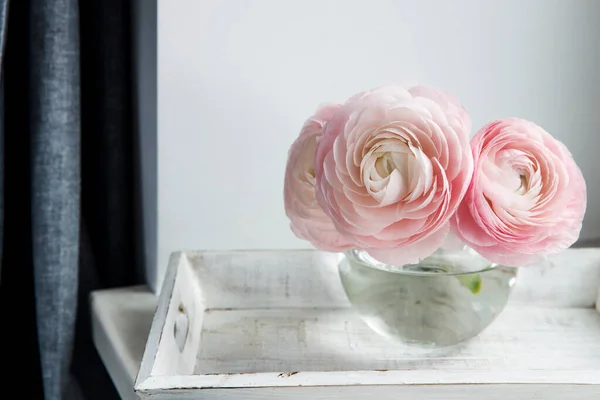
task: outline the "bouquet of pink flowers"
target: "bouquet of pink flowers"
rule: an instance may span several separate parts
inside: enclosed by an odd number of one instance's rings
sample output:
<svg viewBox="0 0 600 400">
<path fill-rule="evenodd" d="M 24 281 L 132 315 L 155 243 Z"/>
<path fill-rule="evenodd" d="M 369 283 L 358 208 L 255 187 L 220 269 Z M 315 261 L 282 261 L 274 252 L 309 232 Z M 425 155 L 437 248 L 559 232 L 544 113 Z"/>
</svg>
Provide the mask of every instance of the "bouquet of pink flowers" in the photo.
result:
<svg viewBox="0 0 600 400">
<path fill-rule="evenodd" d="M 487 124 L 470 139 L 471 121 L 469 114 L 454 97 L 443 91 L 423 86 L 406 86 L 391 84 L 354 95 L 344 103 L 324 105 L 307 121 L 289 151 L 284 188 L 285 209 L 294 233 L 322 250 L 337 252 L 355 248 L 367 251 L 375 259 L 388 264 L 400 265 L 419 262 L 443 246 L 449 235 L 474 249 L 489 261 L 511 266 L 521 266 L 533 263 L 545 255 L 559 252 L 569 247 L 578 239 L 586 207 L 586 186 L 583 176 L 568 149 L 538 125 L 525 120 L 513 118 L 500 119 Z"/>
</svg>

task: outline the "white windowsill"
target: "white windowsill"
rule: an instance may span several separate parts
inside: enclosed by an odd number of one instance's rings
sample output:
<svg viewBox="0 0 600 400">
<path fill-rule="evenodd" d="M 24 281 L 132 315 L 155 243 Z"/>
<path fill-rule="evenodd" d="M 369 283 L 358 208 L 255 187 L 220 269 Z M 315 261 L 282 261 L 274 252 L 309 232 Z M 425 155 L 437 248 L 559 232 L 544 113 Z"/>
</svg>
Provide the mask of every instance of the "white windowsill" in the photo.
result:
<svg viewBox="0 0 600 400">
<path fill-rule="evenodd" d="M 133 389 L 134 383 L 142 357 L 157 303 L 157 296 L 146 286 L 142 285 L 123 288 L 96 291 L 91 294 L 90 298 L 92 317 L 93 340 L 104 364 L 120 395 L 123 400 L 139 400 Z"/>
</svg>

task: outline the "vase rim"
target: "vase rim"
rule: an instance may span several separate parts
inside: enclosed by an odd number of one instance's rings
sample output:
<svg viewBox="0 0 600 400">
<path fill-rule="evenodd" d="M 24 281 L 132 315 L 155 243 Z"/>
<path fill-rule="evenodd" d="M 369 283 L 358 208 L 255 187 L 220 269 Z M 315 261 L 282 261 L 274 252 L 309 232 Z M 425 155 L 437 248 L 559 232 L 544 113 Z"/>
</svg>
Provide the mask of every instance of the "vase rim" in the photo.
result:
<svg viewBox="0 0 600 400">
<path fill-rule="evenodd" d="M 401 265 L 393 265 L 380 262 L 369 255 L 366 251 L 357 249 L 351 249 L 343 252 L 344 255 L 351 258 L 355 261 L 366 267 L 397 274 L 416 276 L 449 276 L 468 275 L 480 273 L 501 268 L 511 268 L 506 266 L 488 261 L 482 257 L 471 248 L 466 247 L 457 252 L 449 252 L 454 253 L 466 252 L 475 257 L 479 257 L 480 266 L 472 268 L 454 269 L 453 271 L 451 266 L 447 271 L 439 265 L 443 258 L 433 259 L 434 255 L 428 257 L 422 260 L 418 263 Z"/>
</svg>

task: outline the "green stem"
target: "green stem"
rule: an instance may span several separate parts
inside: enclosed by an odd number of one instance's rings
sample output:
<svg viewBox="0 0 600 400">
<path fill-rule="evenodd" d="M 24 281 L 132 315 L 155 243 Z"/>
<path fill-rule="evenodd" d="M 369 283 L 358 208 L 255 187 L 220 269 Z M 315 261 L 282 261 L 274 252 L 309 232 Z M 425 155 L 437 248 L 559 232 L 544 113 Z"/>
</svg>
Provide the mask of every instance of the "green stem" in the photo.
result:
<svg viewBox="0 0 600 400">
<path fill-rule="evenodd" d="M 481 291 L 482 281 L 480 274 L 476 273 L 478 274 L 456 275 L 457 279 L 461 282 L 461 284 L 470 290 L 473 294 L 477 294 Z"/>
</svg>

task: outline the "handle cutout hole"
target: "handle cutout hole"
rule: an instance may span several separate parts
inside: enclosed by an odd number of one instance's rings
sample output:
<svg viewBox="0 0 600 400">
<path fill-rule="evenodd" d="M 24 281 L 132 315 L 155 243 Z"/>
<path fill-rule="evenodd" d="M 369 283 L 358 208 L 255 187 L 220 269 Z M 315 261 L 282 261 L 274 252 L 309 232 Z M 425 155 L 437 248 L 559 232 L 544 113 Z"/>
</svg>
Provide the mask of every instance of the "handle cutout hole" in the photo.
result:
<svg viewBox="0 0 600 400">
<path fill-rule="evenodd" d="M 180 352 L 183 352 L 187 338 L 188 334 L 189 326 L 189 319 L 185 307 L 180 303 L 178 307 L 178 311 L 176 319 L 174 325 L 174 336 L 176 344 Z"/>
</svg>

